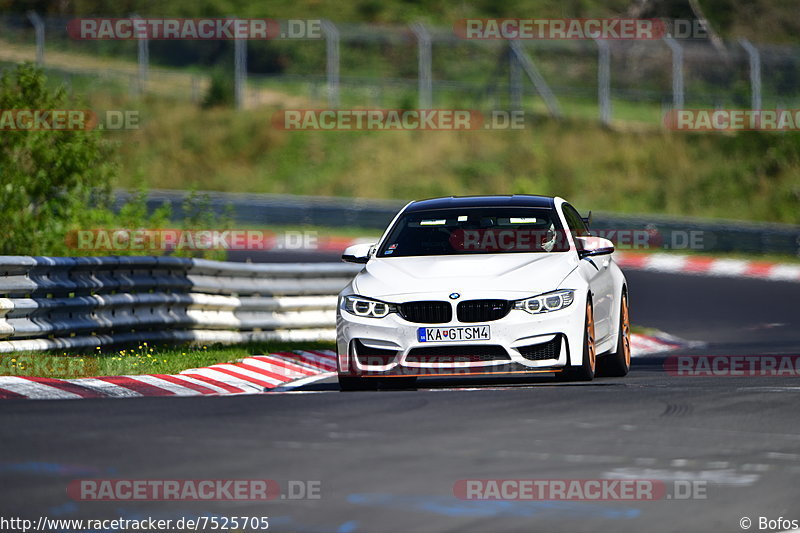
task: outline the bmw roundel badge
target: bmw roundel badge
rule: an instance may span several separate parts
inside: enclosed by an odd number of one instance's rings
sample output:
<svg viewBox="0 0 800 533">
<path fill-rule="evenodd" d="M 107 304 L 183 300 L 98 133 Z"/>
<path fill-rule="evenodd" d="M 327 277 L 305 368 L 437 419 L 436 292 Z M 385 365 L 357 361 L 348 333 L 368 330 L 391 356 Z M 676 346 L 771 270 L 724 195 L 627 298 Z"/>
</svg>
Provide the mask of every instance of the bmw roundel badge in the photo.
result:
<svg viewBox="0 0 800 533">
<path fill-rule="evenodd" d="M 460 298 L 461 295 L 458 293 L 454 292 L 449 295 L 449 298 L 454 300 Z"/>
</svg>

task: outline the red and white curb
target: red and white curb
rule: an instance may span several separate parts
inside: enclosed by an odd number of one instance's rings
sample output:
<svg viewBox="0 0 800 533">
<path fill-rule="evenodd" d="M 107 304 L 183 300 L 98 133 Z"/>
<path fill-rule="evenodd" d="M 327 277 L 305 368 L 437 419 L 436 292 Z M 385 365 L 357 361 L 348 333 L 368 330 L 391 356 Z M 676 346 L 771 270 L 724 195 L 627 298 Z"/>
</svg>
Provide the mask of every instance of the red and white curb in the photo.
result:
<svg viewBox="0 0 800 533">
<path fill-rule="evenodd" d="M 0 376 L 0 399 L 52 399 L 119 398 L 162 396 L 187 396 L 249 394 L 286 391 L 336 375 L 336 357 L 334 351 L 308 351 L 282 352 L 261 356 L 251 356 L 234 363 L 217 364 L 207 367 L 186 370 L 174 375 L 155 374 L 95 377 L 91 378 L 60 379 L 24 376 Z M 636 357 L 665 352 L 698 345 L 663 334 L 651 335 L 632 334 L 632 356 Z"/>
<path fill-rule="evenodd" d="M 631 334 L 631 357 L 638 357 L 664 353 L 686 348 L 700 348 L 705 346 L 705 342 L 695 341 L 687 341 L 662 332 L 651 335 L 637 334 Z"/>
<path fill-rule="evenodd" d="M 331 351 L 309 351 L 283 352 L 261 356 L 251 356 L 234 363 L 227 363 L 187 370 L 175 375 L 153 374 L 67 379 L 61 379 L 19 376 L 0 376 L 0 399 L 69 399 L 92 398 L 121 398 L 155 396 L 184 396 L 253 394 L 271 391 L 287 390 L 335 375 L 336 363 L 335 353 Z"/>
<path fill-rule="evenodd" d="M 614 257 L 616 262 L 622 268 L 670 273 L 708 275 L 712 276 L 758 278 L 767 280 L 800 282 L 800 264 L 779 263 L 717 258 L 700 256 L 657 253 L 648 254 L 627 252 L 615 252 Z"/>
</svg>

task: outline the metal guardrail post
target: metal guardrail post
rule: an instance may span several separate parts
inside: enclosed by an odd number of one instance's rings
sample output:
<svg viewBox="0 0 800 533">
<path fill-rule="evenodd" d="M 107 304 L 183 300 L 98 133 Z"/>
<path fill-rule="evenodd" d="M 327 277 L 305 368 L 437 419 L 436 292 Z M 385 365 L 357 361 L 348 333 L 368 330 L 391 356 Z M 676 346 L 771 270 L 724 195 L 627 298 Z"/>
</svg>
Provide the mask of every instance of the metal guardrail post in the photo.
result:
<svg viewBox="0 0 800 533">
<path fill-rule="evenodd" d="M 240 38 L 234 38 L 234 78 L 235 104 L 237 109 L 243 109 L 245 104 L 245 96 L 247 77 L 247 40 Z M 235 19 L 237 17 L 230 17 Z"/>
<path fill-rule="evenodd" d="M 432 105 L 432 42 L 430 34 L 422 23 L 413 23 L 411 28 L 417 38 L 418 46 L 418 107 L 421 109 L 430 109 Z"/>
<path fill-rule="evenodd" d="M 339 77 L 340 67 L 340 58 L 339 51 L 340 35 L 338 30 L 332 22 L 325 20 L 321 25 L 326 41 L 326 71 L 328 87 L 328 107 L 334 109 L 339 107 L 339 93 L 340 81 Z"/>
<path fill-rule="evenodd" d="M 44 65 L 45 27 L 43 20 L 35 11 L 31 10 L 26 13 L 29 20 L 34 27 L 36 43 L 36 61 L 37 65 L 42 66 Z"/>
<path fill-rule="evenodd" d="M 148 36 L 137 36 L 137 43 L 138 75 L 138 92 L 142 95 L 145 91 L 149 73 L 149 41 Z M 139 19 L 140 17 L 133 13 L 130 18 L 135 19 Z"/>
<path fill-rule="evenodd" d="M 598 49 L 598 103 L 600 119 L 603 125 L 609 125 L 611 121 L 610 77 L 610 46 L 604 39 L 595 39 Z"/>
<path fill-rule="evenodd" d="M 761 66 L 760 53 L 756 47 L 750 43 L 750 41 L 744 38 L 740 38 L 738 43 L 744 48 L 748 55 L 749 61 L 750 78 L 751 86 L 751 108 L 754 110 L 760 110 L 762 106 L 761 71 Z"/>
<path fill-rule="evenodd" d="M 513 54 L 534 85 L 537 91 L 545 102 L 551 115 L 555 117 L 561 117 L 562 115 L 559 105 L 553 93 L 529 56 L 524 51 L 518 40 L 509 40 L 510 46 Z"/>
<path fill-rule="evenodd" d="M 685 94 L 683 72 L 683 48 L 678 44 L 676 40 L 667 34 L 663 39 L 670 48 L 672 52 L 672 77 L 673 109 L 682 109 L 684 106 Z"/>
</svg>

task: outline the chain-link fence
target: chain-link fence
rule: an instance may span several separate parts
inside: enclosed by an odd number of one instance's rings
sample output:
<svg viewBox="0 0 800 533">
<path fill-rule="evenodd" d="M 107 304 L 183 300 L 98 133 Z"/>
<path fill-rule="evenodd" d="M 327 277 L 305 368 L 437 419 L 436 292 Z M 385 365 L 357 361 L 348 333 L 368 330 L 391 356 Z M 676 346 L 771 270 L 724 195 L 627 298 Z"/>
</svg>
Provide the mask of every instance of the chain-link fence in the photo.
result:
<svg viewBox="0 0 800 533">
<path fill-rule="evenodd" d="M 32 13 L 27 16 L 0 16 L 0 63 L 36 60 L 85 92 L 107 83 L 132 94 L 151 92 L 199 101 L 208 89 L 213 73 L 230 77 L 240 108 L 264 104 L 340 107 L 518 109 L 579 118 L 660 122 L 665 111 L 674 108 L 711 108 L 764 109 L 800 107 L 800 47 L 730 42 L 713 45 L 705 39 L 603 40 L 469 40 L 458 37 L 452 28 L 437 28 L 416 24 L 404 27 L 320 22 L 318 38 L 259 40 L 75 40 L 67 34 L 68 18 L 40 18 Z"/>
</svg>

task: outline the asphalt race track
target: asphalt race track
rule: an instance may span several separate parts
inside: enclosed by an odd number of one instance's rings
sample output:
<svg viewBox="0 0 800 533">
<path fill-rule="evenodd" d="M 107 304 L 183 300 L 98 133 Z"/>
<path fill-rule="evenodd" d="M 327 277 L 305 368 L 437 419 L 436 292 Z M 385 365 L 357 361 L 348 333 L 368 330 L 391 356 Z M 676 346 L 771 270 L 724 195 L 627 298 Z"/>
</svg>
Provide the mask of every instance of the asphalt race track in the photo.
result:
<svg viewBox="0 0 800 533">
<path fill-rule="evenodd" d="M 757 532 L 759 517 L 800 519 L 800 415 L 800 381 L 790 377 L 674 377 L 663 370 L 664 355 L 636 359 L 630 376 L 620 379 L 599 379 L 587 384 L 559 384 L 544 378 L 531 382 L 422 381 L 418 390 L 340 393 L 334 382 L 318 382 L 302 392 L 228 397 L 61 401 L 5 401 L 0 403 L 2 516 L 81 518 L 192 517 L 209 514 L 270 517 L 269 531 L 330 532 L 437 531 L 742 531 L 739 520 L 748 516 Z M 684 353 L 757 355 L 800 354 L 800 283 L 629 272 L 633 323 L 708 344 Z M 67 483 L 82 478 L 168 479 L 273 479 L 286 486 L 290 480 L 320 482 L 320 499 L 261 502 L 78 502 L 66 496 Z M 663 482 L 668 494 L 657 501 L 469 501 L 454 497 L 454 483 L 466 479 L 655 479 Z M 672 482 L 698 482 L 687 500 Z"/>
</svg>

